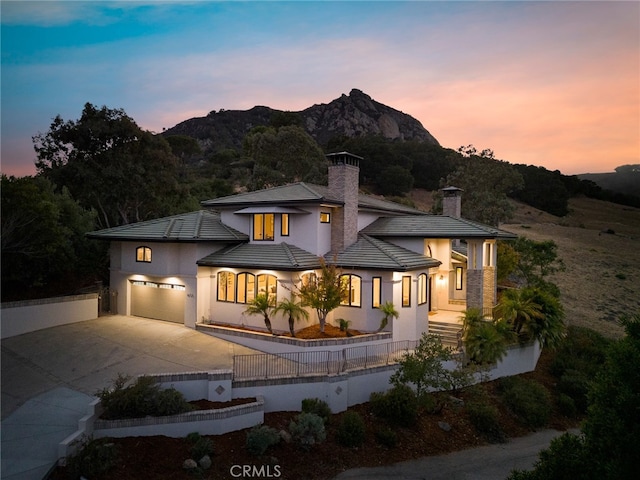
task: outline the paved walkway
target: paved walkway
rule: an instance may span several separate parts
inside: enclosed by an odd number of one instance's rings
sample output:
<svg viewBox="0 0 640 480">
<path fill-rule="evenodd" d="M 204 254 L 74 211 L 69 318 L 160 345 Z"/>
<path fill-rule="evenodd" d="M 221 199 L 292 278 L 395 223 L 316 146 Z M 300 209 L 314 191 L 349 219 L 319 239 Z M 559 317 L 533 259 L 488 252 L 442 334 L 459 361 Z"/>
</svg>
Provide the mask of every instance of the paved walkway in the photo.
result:
<svg viewBox="0 0 640 480">
<path fill-rule="evenodd" d="M 539 451 L 548 447 L 552 439 L 564 433 L 553 430 L 544 430 L 525 437 L 517 438 L 503 444 L 490 445 L 461 451 L 439 456 L 431 456 L 383 467 L 350 469 L 340 474 L 333 480 L 496 480 L 505 479 L 513 469 L 530 470 L 538 457 Z"/>
<path fill-rule="evenodd" d="M 0 473 L 1 479 L 41 480 L 57 459 L 57 444 L 77 429 L 77 422 L 86 412 L 88 404 L 95 392 L 107 386 L 120 372 L 134 376 L 147 373 L 170 373 L 231 368 L 233 355 L 255 353 L 255 350 L 218 339 L 178 324 L 125 316 L 108 316 L 84 322 L 51 328 L 1 340 L 2 458 Z"/>
</svg>

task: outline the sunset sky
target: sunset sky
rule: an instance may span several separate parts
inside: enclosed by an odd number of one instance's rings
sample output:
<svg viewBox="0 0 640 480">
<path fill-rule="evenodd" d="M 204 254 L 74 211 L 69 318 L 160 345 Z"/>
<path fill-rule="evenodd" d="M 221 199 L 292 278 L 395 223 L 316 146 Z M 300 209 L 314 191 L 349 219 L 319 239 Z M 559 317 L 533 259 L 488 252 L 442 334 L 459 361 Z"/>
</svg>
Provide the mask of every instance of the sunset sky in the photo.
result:
<svg viewBox="0 0 640 480">
<path fill-rule="evenodd" d="M 514 163 L 538 165 L 567 174 L 613 171 L 616 166 L 640 162 L 640 2 L 618 2 L 461 2 L 457 1 L 213 2 L 198 1 L 134 2 L 2 1 L 1 172 L 17 176 L 35 174 L 32 135 L 47 131 L 52 119 L 59 113 L 65 121 L 78 119 L 85 103 L 124 109 L 142 128 L 159 132 L 193 116 L 204 116 L 212 110 L 245 110 L 257 105 L 295 111 L 332 100 L 356 87 L 380 102 L 416 117 L 446 148 L 474 144 L 478 150 L 490 147 L 498 158 Z"/>
</svg>

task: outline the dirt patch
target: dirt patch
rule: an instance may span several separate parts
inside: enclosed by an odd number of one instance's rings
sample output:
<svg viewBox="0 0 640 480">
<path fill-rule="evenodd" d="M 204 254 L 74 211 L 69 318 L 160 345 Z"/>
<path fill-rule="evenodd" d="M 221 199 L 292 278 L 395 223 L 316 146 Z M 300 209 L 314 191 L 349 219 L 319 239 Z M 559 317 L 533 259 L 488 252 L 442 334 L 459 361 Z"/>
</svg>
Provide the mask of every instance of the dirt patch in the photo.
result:
<svg viewBox="0 0 640 480">
<path fill-rule="evenodd" d="M 187 402 L 190 404 L 197 410 L 205 410 L 220 409 L 256 402 L 256 398 L 239 398 L 237 399 L 233 399 L 229 401 L 223 402 L 218 402 L 212 401 L 205 399 L 201 399 Z"/>
</svg>

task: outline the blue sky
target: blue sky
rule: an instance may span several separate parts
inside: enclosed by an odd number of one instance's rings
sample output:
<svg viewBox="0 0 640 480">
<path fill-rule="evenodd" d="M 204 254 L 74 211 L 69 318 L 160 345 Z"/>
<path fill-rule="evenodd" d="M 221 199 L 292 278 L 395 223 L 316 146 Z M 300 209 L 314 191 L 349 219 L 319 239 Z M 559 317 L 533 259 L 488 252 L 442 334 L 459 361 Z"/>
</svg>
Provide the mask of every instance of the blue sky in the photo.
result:
<svg viewBox="0 0 640 480">
<path fill-rule="evenodd" d="M 432 2 L 428 1 L 244 2 L 214 2 L 196 1 L 136 2 L 2 1 L 2 174 L 23 175 L 35 173 L 31 136 L 46 131 L 57 113 L 65 119 L 78 119 L 85 103 L 124 109 L 143 128 L 158 132 L 188 118 L 221 109 L 247 109 L 259 104 L 285 110 L 300 110 L 317 103 L 327 103 L 356 87 L 376 100 L 415 116 L 446 148 L 469 144 L 494 150 L 497 157 L 515 163 L 541 165 L 567 174 L 610 171 L 618 165 L 640 162 L 640 2 Z"/>
</svg>

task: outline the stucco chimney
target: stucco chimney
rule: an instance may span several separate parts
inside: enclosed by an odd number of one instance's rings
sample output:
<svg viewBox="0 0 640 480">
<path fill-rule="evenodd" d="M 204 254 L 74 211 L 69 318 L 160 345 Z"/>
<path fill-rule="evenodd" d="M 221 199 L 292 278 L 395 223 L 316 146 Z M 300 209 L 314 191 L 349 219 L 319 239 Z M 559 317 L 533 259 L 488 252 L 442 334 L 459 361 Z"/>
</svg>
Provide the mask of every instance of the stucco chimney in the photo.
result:
<svg viewBox="0 0 640 480">
<path fill-rule="evenodd" d="M 344 203 L 343 207 L 334 209 L 331 230 L 331 249 L 333 253 L 339 252 L 357 241 L 358 229 L 358 206 L 359 184 L 359 164 L 362 158 L 347 152 L 327 154 L 330 164 L 328 168 L 328 185 L 331 197 Z"/>
<path fill-rule="evenodd" d="M 454 218 L 461 218 L 461 197 L 463 190 L 459 188 L 453 186 L 449 186 L 442 189 L 443 193 L 443 215 L 450 216 Z"/>
</svg>

